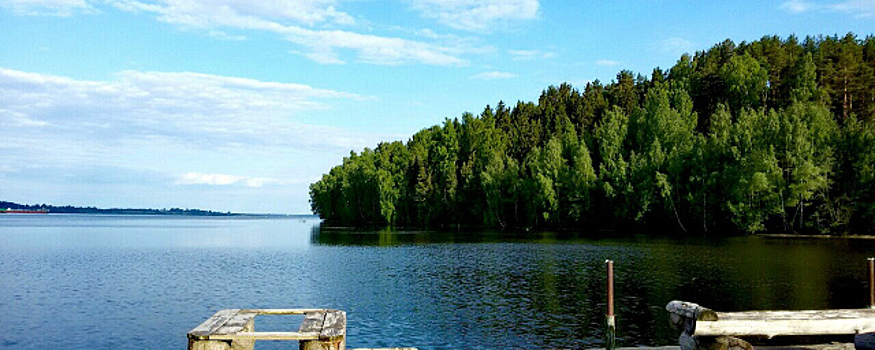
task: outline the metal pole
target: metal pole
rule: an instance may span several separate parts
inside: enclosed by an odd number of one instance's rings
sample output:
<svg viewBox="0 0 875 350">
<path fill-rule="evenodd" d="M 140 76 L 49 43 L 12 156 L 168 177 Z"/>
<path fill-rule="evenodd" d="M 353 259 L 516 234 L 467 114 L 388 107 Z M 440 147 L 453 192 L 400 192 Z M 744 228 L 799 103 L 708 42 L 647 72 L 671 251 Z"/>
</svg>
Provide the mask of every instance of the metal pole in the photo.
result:
<svg viewBox="0 0 875 350">
<path fill-rule="evenodd" d="M 870 302 L 870 308 L 875 310 L 875 258 L 870 257 L 868 260 L 869 294 Z"/>
<path fill-rule="evenodd" d="M 606 350 L 611 350 L 616 349 L 616 329 L 614 309 L 614 296 L 613 273 L 613 260 L 606 260 L 607 278 L 607 303 L 606 326 L 606 342 L 605 346 Z"/>
</svg>

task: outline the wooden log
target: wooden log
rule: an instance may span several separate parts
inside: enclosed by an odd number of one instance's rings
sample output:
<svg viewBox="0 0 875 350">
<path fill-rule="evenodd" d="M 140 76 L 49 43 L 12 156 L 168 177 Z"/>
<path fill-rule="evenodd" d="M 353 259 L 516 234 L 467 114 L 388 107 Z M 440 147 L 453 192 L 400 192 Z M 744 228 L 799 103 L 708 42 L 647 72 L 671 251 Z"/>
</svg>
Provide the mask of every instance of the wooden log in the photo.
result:
<svg viewBox="0 0 875 350">
<path fill-rule="evenodd" d="M 735 321 L 746 320 L 823 320 L 846 319 L 865 319 L 870 318 L 875 319 L 875 310 L 871 309 L 834 309 L 832 310 L 812 310 L 790 311 L 756 311 L 734 312 L 718 312 L 719 320 L 731 320 Z"/>
<path fill-rule="evenodd" d="M 780 336 L 825 335 L 834 335 L 868 333 L 875 332 L 875 319 L 837 319 L 785 320 L 764 319 L 760 320 L 735 320 L 703 321 L 697 322 L 693 335 L 699 336 L 761 336 L 769 338 Z"/>
</svg>

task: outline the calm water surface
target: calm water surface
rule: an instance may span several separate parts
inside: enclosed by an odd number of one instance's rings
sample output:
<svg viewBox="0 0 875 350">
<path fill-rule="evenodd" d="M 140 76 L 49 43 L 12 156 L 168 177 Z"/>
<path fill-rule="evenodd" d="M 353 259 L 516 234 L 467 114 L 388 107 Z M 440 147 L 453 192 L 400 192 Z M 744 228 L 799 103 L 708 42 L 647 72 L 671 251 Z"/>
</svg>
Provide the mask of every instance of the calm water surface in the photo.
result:
<svg viewBox="0 0 875 350">
<path fill-rule="evenodd" d="M 875 254 L 875 240 L 835 240 L 774 239 L 754 237 L 676 240 L 639 235 L 607 239 L 585 238 L 598 233 L 501 233 L 349 232 L 321 229 L 316 218 L 191 218 L 134 216 L 53 215 L 0 215 L 0 347 L 2 349 L 185 349 L 186 332 L 222 308 L 334 307 L 348 312 L 349 347 L 416 346 L 423 349 L 587 348 L 601 346 L 604 306 L 604 259 L 615 259 L 619 343 L 624 346 L 676 344 L 677 334 L 668 328 L 664 304 L 673 299 L 693 301 L 718 310 L 842 308 L 866 307 L 865 258 Z M 293 330 L 300 320 L 259 315 L 256 330 Z M 293 343 L 259 342 L 256 349 L 295 348 Z"/>
</svg>

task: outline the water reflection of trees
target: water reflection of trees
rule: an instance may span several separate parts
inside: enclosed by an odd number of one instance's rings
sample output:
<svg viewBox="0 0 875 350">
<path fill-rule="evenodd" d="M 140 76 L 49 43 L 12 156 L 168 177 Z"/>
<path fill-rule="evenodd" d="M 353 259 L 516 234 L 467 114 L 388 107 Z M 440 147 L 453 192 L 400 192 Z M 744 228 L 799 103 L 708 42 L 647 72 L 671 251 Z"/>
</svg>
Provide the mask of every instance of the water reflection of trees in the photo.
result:
<svg viewBox="0 0 875 350">
<path fill-rule="evenodd" d="M 534 346 L 579 348 L 601 346 L 605 307 L 604 286 L 604 259 L 615 259 L 619 343 L 625 346 L 674 344 L 678 334 L 668 326 L 664 305 L 674 299 L 696 302 L 719 311 L 787 309 L 857 308 L 866 306 L 865 259 L 875 247 L 875 242 L 842 240 L 795 240 L 746 237 L 715 239 L 670 239 L 631 237 L 612 239 L 592 239 L 557 233 L 527 233 L 523 235 L 467 232 L 430 232 L 329 230 L 316 227 L 311 231 L 311 243 L 321 245 L 387 247 L 407 247 L 402 249 L 374 250 L 372 254 L 389 254 L 386 261 L 404 261 L 410 276 L 405 277 L 422 305 L 421 315 L 442 320 L 439 324 L 453 323 L 455 329 L 444 331 L 472 339 L 496 338 L 496 347 L 530 344 Z M 392 260 L 392 254 L 405 254 L 402 260 Z"/>
</svg>

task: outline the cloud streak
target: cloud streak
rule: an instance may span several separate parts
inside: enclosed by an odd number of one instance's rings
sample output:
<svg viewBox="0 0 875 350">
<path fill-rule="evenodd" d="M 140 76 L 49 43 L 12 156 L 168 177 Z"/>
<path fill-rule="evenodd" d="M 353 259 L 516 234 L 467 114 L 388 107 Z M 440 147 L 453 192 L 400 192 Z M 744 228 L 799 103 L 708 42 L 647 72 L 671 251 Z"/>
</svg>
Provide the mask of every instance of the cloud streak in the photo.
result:
<svg viewBox="0 0 875 350">
<path fill-rule="evenodd" d="M 680 56 L 685 53 L 692 53 L 696 47 L 694 43 L 689 40 L 679 37 L 671 37 L 655 42 L 652 46 L 656 52 L 674 57 Z"/>
<path fill-rule="evenodd" d="M 477 80 L 485 80 L 487 81 L 492 80 L 509 79 L 516 78 L 518 75 L 511 73 L 507 72 L 493 71 L 489 71 L 487 72 L 483 72 L 475 75 L 470 78 Z"/>
<path fill-rule="evenodd" d="M 238 176 L 223 174 L 205 174 L 194 172 L 190 172 L 182 175 L 177 179 L 176 184 L 181 185 L 206 185 L 219 186 L 242 185 L 248 187 L 261 187 L 266 183 L 275 183 L 280 181 L 273 179 Z"/>
<path fill-rule="evenodd" d="M 532 20 L 538 17 L 539 4 L 538 0 L 455 0 L 451 1 L 441 0 L 409 0 L 412 9 L 420 12 L 422 16 L 435 19 L 442 24 L 456 29 L 480 32 L 490 32 L 497 26 L 505 25 L 512 22 Z"/>
<path fill-rule="evenodd" d="M 508 53 L 512 56 L 513 60 L 520 61 L 527 61 L 539 59 L 548 59 L 556 57 L 556 53 L 548 51 L 534 50 L 509 50 Z"/>
<path fill-rule="evenodd" d="M 318 63 L 327 64 L 342 64 L 347 62 L 340 56 L 343 51 L 354 52 L 358 62 L 382 65 L 393 65 L 411 63 L 445 66 L 463 66 L 469 63 L 460 56 L 467 52 L 465 48 L 400 38 L 358 33 L 338 28 L 355 24 L 356 20 L 352 16 L 336 9 L 336 1 L 328 0 L 306 1 L 300 0 L 290 1 L 268 0 L 241 1 L 223 0 L 217 4 L 211 0 L 161 0 L 155 4 L 131 0 L 121 0 L 113 3 L 116 8 L 132 12 L 154 13 L 159 21 L 184 27 L 204 29 L 216 36 L 236 37 L 221 30 L 244 30 L 276 33 L 288 41 L 299 45 L 305 49 L 301 55 Z"/>
<path fill-rule="evenodd" d="M 77 12 L 88 12 L 90 8 L 85 0 L 5 0 L 0 3 L 0 7 L 9 9 L 18 15 L 45 15 L 65 17 L 73 14 Z"/>
<path fill-rule="evenodd" d="M 143 135 L 178 133 L 209 133 L 213 135 L 234 135 L 261 134 L 268 130 L 277 130 L 282 117 L 302 110 L 322 110 L 330 107 L 321 101 L 332 99 L 344 99 L 361 100 L 367 98 L 354 94 L 297 84 L 259 81 L 252 79 L 220 76 L 188 72 L 153 72 L 125 71 L 117 74 L 114 81 L 88 81 L 0 68 L 0 101 L 5 107 L 0 112 L 4 122 L 24 126 L 50 126 L 60 128 L 123 128 L 125 132 Z"/>
<path fill-rule="evenodd" d="M 0 136 L 4 141 L 0 148 L 6 155 L 0 162 L 0 166 L 15 168 L 38 166 L 94 166 L 149 167 L 164 171 L 174 167 L 171 162 L 189 166 L 196 157 L 226 158 L 237 157 L 248 162 L 270 162 L 278 156 L 301 152 L 318 152 L 341 153 L 375 142 L 386 135 L 370 135 L 333 127 L 295 123 L 292 117 L 302 113 L 329 110 L 333 101 L 367 101 L 368 97 L 340 91 L 321 89 L 305 85 L 185 72 L 179 73 L 127 71 L 118 73 L 112 81 L 90 81 L 0 68 Z M 218 160 L 219 164 L 230 166 L 231 162 Z"/>
<path fill-rule="evenodd" d="M 790 0 L 782 3 L 779 8 L 786 11 L 794 13 L 819 12 L 829 12 L 849 14 L 858 18 L 870 18 L 875 17 L 875 1 L 871 0 L 847 0 L 842 2 L 832 3 L 819 3 L 811 1 L 797 0 Z"/>
<path fill-rule="evenodd" d="M 595 62 L 596 65 L 603 66 L 617 66 L 621 64 L 619 61 L 604 59 L 600 59 Z"/>
</svg>

